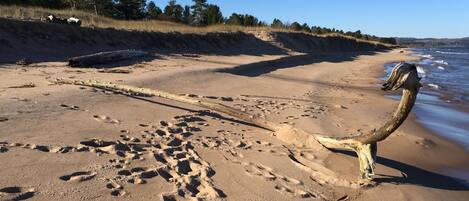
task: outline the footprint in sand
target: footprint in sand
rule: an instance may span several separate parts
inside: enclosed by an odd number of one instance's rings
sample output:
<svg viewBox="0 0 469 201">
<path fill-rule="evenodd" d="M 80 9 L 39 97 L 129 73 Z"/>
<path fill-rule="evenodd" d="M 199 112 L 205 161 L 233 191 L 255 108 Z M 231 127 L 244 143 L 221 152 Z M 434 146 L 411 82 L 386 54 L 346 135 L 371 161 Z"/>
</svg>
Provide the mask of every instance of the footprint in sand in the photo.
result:
<svg viewBox="0 0 469 201">
<path fill-rule="evenodd" d="M 92 179 L 96 176 L 96 172 L 86 171 L 79 171 L 81 172 L 76 172 L 69 175 L 65 175 L 58 178 L 64 181 L 71 182 L 81 182 L 86 181 Z"/>
<path fill-rule="evenodd" d="M 96 121 L 101 122 L 113 124 L 120 124 L 120 120 L 114 119 L 111 118 L 103 115 L 93 115 L 93 117 Z"/>
<path fill-rule="evenodd" d="M 249 162 L 240 162 L 244 167 L 245 173 L 250 176 L 256 176 L 262 178 L 267 181 L 275 183 L 274 189 L 282 193 L 288 194 L 291 196 L 305 198 L 318 198 L 317 194 L 307 188 L 302 181 L 297 179 L 279 174 L 274 169 L 264 165 L 260 164 L 261 163 L 256 164 Z"/>
<path fill-rule="evenodd" d="M 295 120 L 300 118 L 297 117 L 291 116 L 287 116 L 286 119 L 289 120 Z"/>
<path fill-rule="evenodd" d="M 0 188 L 0 200 L 7 200 L 16 201 L 25 200 L 33 197 L 35 193 L 35 192 L 34 188 L 26 188 L 15 186 L 11 187 Z"/>
<path fill-rule="evenodd" d="M 99 139 L 89 139 L 81 141 L 77 146 L 58 147 L 30 144 L 0 142 L 1 147 L 13 147 L 25 148 L 43 152 L 64 153 L 68 151 L 75 152 L 86 152 L 97 153 L 99 156 L 105 154 L 115 158 L 109 160 L 109 164 L 105 166 L 115 170 L 115 175 L 111 178 L 104 178 L 108 182 L 105 187 L 109 189 L 112 196 L 124 196 L 128 194 L 123 188 L 127 185 L 141 185 L 146 183 L 150 179 L 160 176 L 169 182 L 174 184 L 176 191 L 165 194 L 165 198 L 174 197 L 188 199 L 192 198 L 200 200 L 208 199 L 211 200 L 227 197 L 222 191 L 216 188 L 211 178 L 215 173 L 208 163 L 201 158 L 195 150 L 191 140 L 186 138 L 193 132 L 200 131 L 200 128 L 193 126 L 189 122 L 199 123 L 206 121 L 195 115 L 186 115 L 175 118 L 174 122 L 161 121 L 158 129 L 145 133 L 142 138 L 133 137 L 128 130 L 122 130 L 119 139 L 110 141 Z M 82 171 L 76 172 L 66 175 L 60 176 L 59 179 L 65 182 L 79 182 L 88 181 L 96 178 L 103 166 L 96 170 Z M 147 160 L 147 159 L 157 163 L 157 167 L 132 167 L 133 160 Z M 250 144 L 240 141 L 234 141 L 238 149 L 247 148 Z M 17 191 L 2 188 L 2 196 L 6 193 L 9 195 L 18 192 L 24 193 L 24 190 Z M 105 121 L 111 119 L 104 116 L 95 115 L 95 118 L 100 121 Z M 33 196 L 34 192 L 28 194 Z"/>
<path fill-rule="evenodd" d="M 110 182 L 106 184 L 106 188 L 110 189 L 111 191 L 111 193 L 109 193 L 113 196 L 117 196 L 118 197 L 123 196 L 127 194 L 127 192 L 123 190 L 123 186 L 113 181 L 110 181 Z"/>
<path fill-rule="evenodd" d="M 70 106 L 65 104 L 61 104 L 60 106 L 67 109 L 72 110 L 78 110 L 81 108 L 78 106 Z"/>
<path fill-rule="evenodd" d="M 7 117 L 0 117 L 0 122 L 5 122 L 9 120 Z"/>
</svg>

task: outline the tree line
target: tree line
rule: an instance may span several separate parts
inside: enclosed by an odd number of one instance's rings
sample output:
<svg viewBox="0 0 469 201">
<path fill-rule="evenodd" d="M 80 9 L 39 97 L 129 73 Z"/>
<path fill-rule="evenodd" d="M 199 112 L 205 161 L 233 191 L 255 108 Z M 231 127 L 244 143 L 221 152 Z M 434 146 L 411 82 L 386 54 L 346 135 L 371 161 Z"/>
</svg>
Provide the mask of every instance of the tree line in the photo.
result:
<svg viewBox="0 0 469 201">
<path fill-rule="evenodd" d="M 171 21 L 185 24 L 193 26 L 204 26 L 218 24 L 226 24 L 246 26 L 270 26 L 273 28 L 300 31 L 317 34 L 327 34 L 334 33 L 341 34 L 361 39 L 383 42 L 383 43 L 396 44 L 395 38 L 383 38 L 372 35 L 364 34 L 359 30 L 354 32 L 328 28 L 316 26 L 310 26 L 306 23 L 301 24 L 298 22 L 289 23 L 283 22 L 279 19 L 274 19 L 271 24 L 260 20 L 254 15 L 233 13 L 228 17 L 224 17 L 219 6 L 207 3 L 207 0 L 194 0 L 191 6 L 183 6 L 178 4 L 176 0 L 169 0 L 168 4 L 163 8 L 158 7 L 153 1 L 141 0 L 1 0 L 0 4 L 7 5 L 40 6 L 39 7 L 62 9 L 66 8 L 82 10 L 92 12 L 98 15 L 119 19 L 128 20 L 136 20 L 151 19 Z"/>
</svg>

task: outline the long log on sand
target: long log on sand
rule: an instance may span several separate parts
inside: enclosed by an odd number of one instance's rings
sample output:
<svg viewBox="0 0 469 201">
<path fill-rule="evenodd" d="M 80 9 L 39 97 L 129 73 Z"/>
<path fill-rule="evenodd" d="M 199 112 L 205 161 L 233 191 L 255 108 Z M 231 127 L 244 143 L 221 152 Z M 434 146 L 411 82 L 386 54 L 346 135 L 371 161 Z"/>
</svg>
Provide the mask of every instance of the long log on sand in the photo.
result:
<svg viewBox="0 0 469 201">
<path fill-rule="evenodd" d="M 249 123 L 268 130 L 273 131 L 275 136 L 281 140 L 288 143 L 315 151 L 316 156 L 320 158 L 325 156 L 330 153 L 329 149 L 336 149 L 347 150 L 356 152 L 359 160 L 360 170 L 360 175 L 362 179 L 371 179 L 374 174 L 375 163 L 377 151 L 377 142 L 384 140 L 402 124 L 410 112 L 416 100 L 416 97 L 421 86 L 415 65 L 406 63 L 399 63 L 394 67 L 391 75 L 383 86 L 382 90 L 396 90 L 402 88 L 403 92 L 400 103 L 392 118 L 385 122 L 382 127 L 374 129 L 367 134 L 347 137 L 336 137 L 312 134 L 290 125 L 276 123 L 229 106 L 218 103 L 174 94 L 158 90 L 108 83 L 103 83 L 92 80 L 88 81 L 72 80 L 57 80 L 56 83 L 63 84 L 70 84 L 93 87 L 107 90 L 118 91 L 139 95 L 155 96 L 190 104 L 220 112 L 242 120 Z M 316 166 L 315 173 L 325 169 Z M 300 157 L 297 161 L 303 161 Z M 325 178 L 323 174 L 321 178 Z"/>
<path fill-rule="evenodd" d="M 89 67 L 95 65 L 112 63 L 129 59 L 146 56 L 148 53 L 144 51 L 134 50 L 127 49 L 129 50 L 121 50 L 115 51 L 101 52 L 93 54 L 70 58 L 68 61 L 68 65 L 72 67 Z"/>
</svg>

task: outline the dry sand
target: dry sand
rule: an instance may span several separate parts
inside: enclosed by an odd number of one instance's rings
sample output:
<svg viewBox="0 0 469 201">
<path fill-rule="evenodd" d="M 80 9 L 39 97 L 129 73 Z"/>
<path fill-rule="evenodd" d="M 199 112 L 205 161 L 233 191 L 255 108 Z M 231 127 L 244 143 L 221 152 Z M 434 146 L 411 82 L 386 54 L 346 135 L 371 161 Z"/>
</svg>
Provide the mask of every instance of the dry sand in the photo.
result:
<svg viewBox="0 0 469 201">
<path fill-rule="evenodd" d="M 435 136 L 416 123 L 413 115 L 390 137 L 379 144 L 375 181 L 377 186 L 355 189 L 321 184 L 308 172 L 298 166 L 289 158 L 287 148 L 315 161 L 311 152 L 279 141 L 268 131 L 250 126 L 222 114 L 213 113 L 196 107 L 158 98 L 137 98 L 83 87 L 54 85 L 46 80 L 56 78 L 95 79 L 164 90 L 180 94 L 193 94 L 262 115 L 277 122 L 289 123 L 312 133 L 343 136 L 367 131 L 380 126 L 392 113 L 399 102 L 384 97 L 384 93 L 379 90 L 385 62 L 415 59 L 395 51 L 370 54 L 346 53 L 304 55 L 262 56 L 233 55 L 227 56 L 187 55 L 157 55 L 157 59 L 122 67 L 120 73 L 100 72 L 96 69 L 71 69 L 63 62 L 46 62 L 23 66 L 7 64 L 0 67 L 0 200 L 189 200 L 193 199 L 210 200 L 468 200 L 469 188 L 445 173 L 445 169 L 468 171 L 469 155 L 459 146 Z M 328 157 L 324 164 L 342 178 L 358 181 L 358 163 L 354 155 L 338 153 Z"/>
</svg>

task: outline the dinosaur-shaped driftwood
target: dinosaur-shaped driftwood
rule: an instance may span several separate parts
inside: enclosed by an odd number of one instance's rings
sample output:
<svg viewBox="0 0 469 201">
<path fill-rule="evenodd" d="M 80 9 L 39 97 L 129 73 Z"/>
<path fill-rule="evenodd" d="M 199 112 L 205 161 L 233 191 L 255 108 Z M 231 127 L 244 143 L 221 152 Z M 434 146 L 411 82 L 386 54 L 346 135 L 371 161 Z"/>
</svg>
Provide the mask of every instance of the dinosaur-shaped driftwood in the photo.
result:
<svg viewBox="0 0 469 201">
<path fill-rule="evenodd" d="M 276 137 L 285 142 L 314 150 L 319 157 L 323 156 L 330 153 L 329 149 L 337 149 L 348 150 L 356 152 L 358 156 L 360 168 L 360 176 L 364 179 L 370 179 L 374 172 L 377 148 L 377 142 L 384 140 L 402 124 L 410 112 L 415 102 L 418 91 L 421 86 L 415 65 L 406 63 L 399 63 L 394 68 L 391 75 L 383 86 L 382 90 L 392 90 L 403 89 L 403 94 L 399 105 L 393 116 L 381 127 L 373 130 L 368 134 L 349 137 L 333 137 L 307 133 L 306 131 L 284 124 L 279 124 L 257 116 L 223 104 L 170 93 L 159 90 L 150 89 L 110 83 L 104 83 L 92 80 L 87 81 L 73 80 L 57 80 L 56 83 L 63 84 L 71 84 L 124 92 L 138 95 L 155 96 L 173 100 L 205 108 L 224 113 L 249 123 L 268 130 L 273 131 Z M 315 169 L 315 173 L 320 172 L 321 167 Z"/>
</svg>

